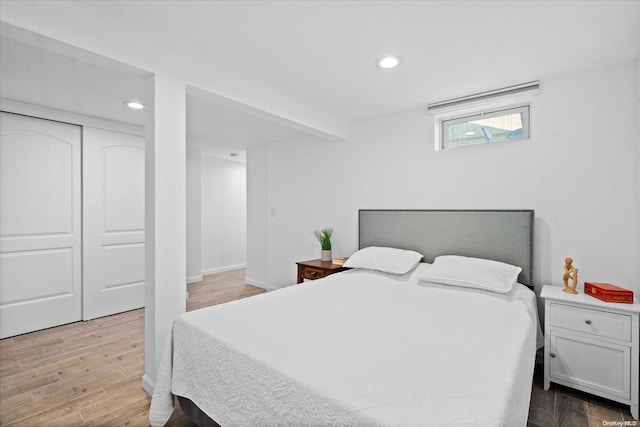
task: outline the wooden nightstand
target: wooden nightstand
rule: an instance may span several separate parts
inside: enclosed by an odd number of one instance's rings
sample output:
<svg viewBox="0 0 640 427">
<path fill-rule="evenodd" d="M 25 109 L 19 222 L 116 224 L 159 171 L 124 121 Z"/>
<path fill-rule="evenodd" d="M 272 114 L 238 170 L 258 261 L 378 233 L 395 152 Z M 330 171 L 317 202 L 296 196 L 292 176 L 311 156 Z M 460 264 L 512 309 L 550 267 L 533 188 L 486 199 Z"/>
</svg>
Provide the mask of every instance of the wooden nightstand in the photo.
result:
<svg viewBox="0 0 640 427">
<path fill-rule="evenodd" d="M 582 293 L 570 294 L 563 292 L 560 286 L 544 286 L 540 296 L 545 299 L 545 341 L 544 364 L 544 389 L 548 390 L 551 382 L 560 384 L 626 404 L 630 405 L 632 416 L 638 420 L 639 406 L 639 327 L 640 305 L 637 301 L 633 304 L 607 303 Z"/>
<path fill-rule="evenodd" d="M 304 279 L 313 280 L 325 277 L 348 269 L 342 265 L 334 264 L 330 261 L 322 261 L 319 259 L 306 261 L 297 262 L 298 267 L 297 280 L 297 284 L 302 283 Z"/>
</svg>

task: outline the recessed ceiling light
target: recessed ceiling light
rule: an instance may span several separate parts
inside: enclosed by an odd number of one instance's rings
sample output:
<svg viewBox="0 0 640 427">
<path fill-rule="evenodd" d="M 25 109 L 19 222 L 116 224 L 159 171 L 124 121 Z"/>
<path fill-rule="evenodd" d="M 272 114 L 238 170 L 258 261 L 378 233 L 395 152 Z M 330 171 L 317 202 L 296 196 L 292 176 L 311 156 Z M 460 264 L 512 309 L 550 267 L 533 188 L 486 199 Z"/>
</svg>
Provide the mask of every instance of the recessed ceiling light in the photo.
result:
<svg viewBox="0 0 640 427">
<path fill-rule="evenodd" d="M 376 61 L 376 65 L 380 68 L 387 69 L 395 68 L 401 64 L 402 60 L 399 56 L 395 56 L 391 55 L 392 56 L 387 56 L 380 58 Z"/>
<path fill-rule="evenodd" d="M 143 109 L 145 105 L 137 101 L 127 101 L 126 104 L 129 108 L 134 109 Z"/>
</svg>

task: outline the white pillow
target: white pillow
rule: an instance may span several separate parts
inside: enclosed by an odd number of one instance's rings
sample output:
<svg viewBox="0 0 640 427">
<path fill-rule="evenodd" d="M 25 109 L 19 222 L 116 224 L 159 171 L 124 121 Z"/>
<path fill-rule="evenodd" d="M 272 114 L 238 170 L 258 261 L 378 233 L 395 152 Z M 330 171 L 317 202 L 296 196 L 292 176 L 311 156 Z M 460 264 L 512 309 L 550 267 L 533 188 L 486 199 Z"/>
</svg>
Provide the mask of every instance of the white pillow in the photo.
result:
<svg viewBox="0 0 640 427">
<path fill-rule="evenodd" d="M 386 247 L 380 247 L 372 246 L 360 250 L 355 253 L 345 262 L 344 267 L 368 269 L 373 270 L 396 274 L 404 274 L 414 269 L 423 257 L 423 255 L 415 251 Z"/>
<path fill-rule="evenodd" d="M 496 261 L 476 258 L 452 255 L 438 256 L 420 279 L 425 281 L 449 285 L 486 290 L 501 293 L 508 293 L 516 282 L 519 274 L 523 270 L 519 267 Z"/>
</svg>

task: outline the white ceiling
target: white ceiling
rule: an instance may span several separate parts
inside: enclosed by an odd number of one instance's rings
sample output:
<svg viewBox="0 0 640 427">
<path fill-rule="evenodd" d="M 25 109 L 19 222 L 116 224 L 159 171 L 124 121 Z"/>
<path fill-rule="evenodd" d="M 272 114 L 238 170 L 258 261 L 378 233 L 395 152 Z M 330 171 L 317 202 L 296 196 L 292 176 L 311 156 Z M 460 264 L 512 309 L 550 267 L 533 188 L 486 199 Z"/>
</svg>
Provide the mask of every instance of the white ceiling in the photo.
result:
<svg viewBox="0 0 640 427">
<path fill-rule="evenodd" d="M 187 91 L 187 128 L 188 140 L 191 147 L 199 149 L 213 151 L 210 141 L 218 141 L 215 151 L 222 152 L 225 156 L 232 152 L 249 148 L 266 143 L 284 140 L 304 135 L 303 132 L 272 122 L 268 120 L 238 111 L 232 108 L 220 105 L 199 96 L 191 91 Z"/>
<path fill-rule="evenodd" d="M 178 76 L 189 85 L 212 92 L 231 103 L 218 103 L 204 97 L 188 97 L 188 122 L 192 139 L 202 146 L 209 144 L 236 149 L 300 135 L 307 130 L 344 137 L 343 128 L 352 122 L 420 107 L 428 103 L 534 80 L 543 80 L 547 77 L 637 60 L 640 56 L 640 1 L 240 1 L 93 1 L 87 2 L 65 1 L 27 2 L 3 0 L 0 4 L 0 15 L 3 21 L 106 56 L 142 69 Z M 127 91 L 138 97 L 140 88 L 126 78 L 108 75 L 91 65 L 67 64 L 73 68 L 75 88 L 58 83 L 57 66 L 33 68 L 33 59 L 23 59 L 23 69 L 9 71 L 51 83 L 41 94 L 46 99 L 59 99 L 71 108 L 87 108 L 94 96 L 106 111 L 112 103 L 122 110 L 122 98 Z M 24 46 L 6 48 L 2 43 L 2 96 L 12 97 L 29 96 L 30 85 L 9 86 L 4 75 L 15 55 L 31 55 Z M 380 70 L 373 65 L 378 57 L 392 52 L 405 60 L 398 70 Z M 252 106 L 249 110 L 228 107 L 234 103 Z M 54 92 L 80 91 L 74 97 Z M 133 79 L 142 80 L 139 72 Z"/>
<path fill-rule="evenodd" d="M 68 49 L 43 48 L 8 37 L 0 37 L 0 93 L 3 98 L 65 111 L 136 125 L 143 126 L 145 116 L 143 110 L 133 110 L 124 105 L 127 100 L 145 100 L 145 80 L 151 73 L 138 70 L 123 70 L 116 64 L 109 64 L 102 61 L 98 64 L 77 59 L 77 55 L 69 55 Z M 214 156 L 242 162 L 246 160 L 245 150 L 253 146 L 305 135 L 301 131 L 216 103 L 200 95 L 201 91 L 193 89 L 187 92 L 187 140 L 190 147 Z M 230 157 L 234 152 L 238 156 Z"/>
<path fill-rule="evenodd" d="M 74 58 L 63 54 L 6 37 L 0 37 L 0 95 L 5 98 L 75 113 L 95 116 L 110 120 L 140 125 L 144 125 L 144 111 L 132 110 L 125 105 L 126 101 L 135 99 L 143 100 L 145 95 L 145 82 L 141 76 L 128 74 Z"/>
</svg>

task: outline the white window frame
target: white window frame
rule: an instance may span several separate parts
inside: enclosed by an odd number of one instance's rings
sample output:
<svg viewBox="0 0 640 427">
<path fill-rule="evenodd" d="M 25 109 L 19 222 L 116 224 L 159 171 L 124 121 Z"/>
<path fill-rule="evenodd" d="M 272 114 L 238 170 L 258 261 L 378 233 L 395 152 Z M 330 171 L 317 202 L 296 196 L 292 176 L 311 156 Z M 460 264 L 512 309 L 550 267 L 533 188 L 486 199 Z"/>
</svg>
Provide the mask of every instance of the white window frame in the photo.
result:
<svg viewBox="0 0 640 427">
<path fill-rule="evenodd" d="M 471 147 L 482 146 L 496 143 L 480 143 L 463 145 L 455 147 L 445 147 L 445 124 L 453 124 L 472 120 L 476 118 L 488 118 L 502 115 L 511 110 L 528 109 L 528 116 L 523 118 L 523 129 L 527 129 L 525 138 L 496 142 L 498 143 L 507 142 L 530 141 L 532 137 L 533 96 L 539 92 L 539 81 L 521 85 L 442 102 L 428 105 L 427 110 L 434 120 L 435 151 L 439 151 Z"/>
<path fill-rule="evenodd" d="M 497 109 L 499 110 L 486 111 L 454 118 L 440 120 L 440 131 L 441 139 L 440 143 L 441 149 L 459 148 L 474 145 L 480 145 L 493 142 L 479 142 L 471 144 L 464 144 L 460 146 L 449 146 L 447 126 L 469 122 L 475 120 L 485 119 L 519 113 L 524 113 L 522 115 L 523 137 L 506 141 L 497 141 L 494 143 L 507 142 L 511 142 L 523 140 L 529 140 L 530 130 L 530 104 L 525 104 L 514 107 Z"/>
</svg>

